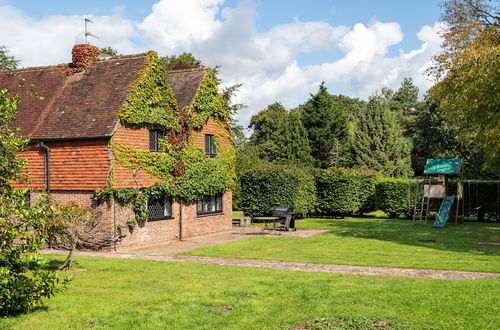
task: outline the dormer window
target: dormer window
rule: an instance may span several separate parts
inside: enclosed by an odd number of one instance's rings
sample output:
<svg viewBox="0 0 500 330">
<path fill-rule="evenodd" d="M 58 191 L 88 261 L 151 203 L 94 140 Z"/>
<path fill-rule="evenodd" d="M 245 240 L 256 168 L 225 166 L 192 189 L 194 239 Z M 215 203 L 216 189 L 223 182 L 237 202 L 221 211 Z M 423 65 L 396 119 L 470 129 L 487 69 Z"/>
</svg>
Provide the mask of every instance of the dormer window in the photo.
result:
<svg viewBox="0 0 500 330">
<path fill-rule="evenodd" d="M 162 152 L 159 142 L 163 137 L 163 133 L 158 130 L 150 130 L 149 133 L 149 150 L 152 152 Z"/>
<path fill-rule="evenodd" d="M 207 155 L 211 157 L 209 158 L 213 158 L 217 155 L 217 151 L 215 143 L 214 135 L 205 134 L 205 150 Z"/>
</svg>

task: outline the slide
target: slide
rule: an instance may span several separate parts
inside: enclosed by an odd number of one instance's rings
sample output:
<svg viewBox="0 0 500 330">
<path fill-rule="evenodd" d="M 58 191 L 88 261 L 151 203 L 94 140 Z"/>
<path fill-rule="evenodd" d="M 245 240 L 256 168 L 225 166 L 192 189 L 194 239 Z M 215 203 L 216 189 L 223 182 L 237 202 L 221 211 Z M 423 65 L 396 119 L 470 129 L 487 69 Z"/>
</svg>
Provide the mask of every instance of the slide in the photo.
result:
<svg viewBox="0 0 500 330">
<path fill-rule="evenodd" d="M 450 212 L 454 201 L 454 196 L 446 196 L 443 201 L 439 210 L 438 216 L 437 217 L 433 225 L 433 227 L 441 228 L 445 227 L 447 221 L 448 221 Z"/>
</svg>

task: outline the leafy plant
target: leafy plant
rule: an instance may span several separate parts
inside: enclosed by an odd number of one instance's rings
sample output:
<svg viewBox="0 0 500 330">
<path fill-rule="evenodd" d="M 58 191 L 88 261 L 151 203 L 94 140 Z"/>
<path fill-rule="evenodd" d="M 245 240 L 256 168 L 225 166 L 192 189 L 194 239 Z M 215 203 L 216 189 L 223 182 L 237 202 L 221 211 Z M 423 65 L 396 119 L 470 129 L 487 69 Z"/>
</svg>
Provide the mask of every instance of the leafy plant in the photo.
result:
<svg viewBox="0 0 500 330">
<path fill-rule="evenodd" d="M 253 216 L 264 216 L 269 215 L 275 207 L 282 206 L 293 207 L 295 212 L 303 216 L 311 213 L 314 209 L 316 198 L 313 176 L 306 170 L 290 165 L 281 165 L 265 163 L 260 166 L 246 172 L 241 176 L 241 205 L 244 213 Z"/>
</svg>

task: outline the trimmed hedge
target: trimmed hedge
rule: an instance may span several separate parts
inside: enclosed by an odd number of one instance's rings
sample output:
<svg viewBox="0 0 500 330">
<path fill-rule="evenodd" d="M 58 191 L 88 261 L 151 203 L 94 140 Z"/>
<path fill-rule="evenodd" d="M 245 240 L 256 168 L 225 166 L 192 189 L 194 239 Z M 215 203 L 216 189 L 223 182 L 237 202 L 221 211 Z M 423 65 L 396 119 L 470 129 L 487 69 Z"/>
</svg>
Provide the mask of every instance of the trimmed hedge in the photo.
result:
<svg viewBox="0 0 500 330">
<path fill-rule="evenodd" d="M 406 179 L 387 178 L 378 180 L 375 193 L 376 199 L 376 209 L 384 211 L 391 218 L 396 218 L 403 214 L 408 217 L 413 214 L 413 205 L 409 205 L 408 194 L 409 183 L 410 184 L 410 194 L 412 194 L 412 200 L 414 200 L 413 195 L 415 192 L 415 182 L 410 182 Z"/>
<path fill-rule="evenodd" d="M 368 213 L 376 210 L 375 205 L 375 193 L 376 183 L 379 176 L 377 172 L 365 169 L 351 169 L 332 168 L 324 170 L 316 170 L 315 175 L 315 179 L 318 203 L 316 210 L 317 215 L 324 216 L 343 216 Z"/>
<path fill-rule="evenodd" d="M 244 213 L 253 216 L 266 216 L 270 215 L 275 207 L 280 206 L 293 207 L 294 211 L 300 216 L 304 216 L 312 212 L 316 203 L 316 194 L 313 175 L 306 170 L 290 165 L 280 165 L 267 163 L 260 165 L 246 172 L 241 175 L 241 207 Z"/>
<path fill-rule="evenodd" d="M 319 169 L 315 171 L 315 179 L 317 195 L 317 203 L 316 214 L 322 216 L 344 216 L 356 213 L 360 210 L 361 204 L 360 194 L 362 185 L 361 182 L 361 175 L 353 170 L 349 169 L 330 168 L 323 170 Z"/>
</svg>

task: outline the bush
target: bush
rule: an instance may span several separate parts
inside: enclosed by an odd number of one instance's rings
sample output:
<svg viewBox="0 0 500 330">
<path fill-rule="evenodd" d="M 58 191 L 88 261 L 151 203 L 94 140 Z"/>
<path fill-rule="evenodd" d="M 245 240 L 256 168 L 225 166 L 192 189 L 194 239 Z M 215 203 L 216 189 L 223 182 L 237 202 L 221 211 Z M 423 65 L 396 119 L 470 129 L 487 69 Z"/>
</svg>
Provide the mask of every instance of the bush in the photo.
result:
<svg viewBox="0 0 500 330">
<path fill-rule="evenodd" d="M 382 175 L 378 172 L 367 168 L 359 168 L 355 170 L 360 174 L 360 190 L 359 188 L 360 209 L 356 213 L 360 214 L 364 214 L 372 212 L 377 210 L 376 205 L 376 200 L 375 196 L 376 192 L 376 184 Z"/>
<path fill-rule="evenodd" d="M 265 163 L 260 166 L 247 171 L 241 175 L 241 207 L 244 213 L 253 216 L 265 216 L 270 215 L 275 207 L 282 206 L 293 207 L 300 217 L 311 213 L 314 208 L 316 199 L 314 182 L 313 177 L 308 171 L 291 165 L 281 165 Z"/>
<path fill-rule="evenodd" d="M 406 179 L 387 178 L 378 180 L 376 184 L 376 208 L 385 212 L 391 218 L 396 218 L 402 215 L 411 216 L 413 213 L 413 205 L 408 201 L 409 185 L 410 183 L 410 193 L 413 194 L 415 190 L 414 182 L 410 182 Z"/>
<path fill-rule="evenodd" d="M 43 247 L 46 237 L 47 221 L 51 215 L 50 200 L 44 195 L 31 208 L 25 195 L 26 191 L 17 191 L 11 190 L 0 193 L 0 315 L 7 315 L 31 311 L 42 303 L 42 298 L 47 298 L 51 296 L 67 283 L 67 279 L 60 283 L 55 271 L 45 269 L 45 262 L 38 252 Z"/>
<path fill-rule="evenodd" d="M 362 175 L 357 171 L 350 169 L 331 168 L 324 170 L 316 170 L 315 175 L 315 180 L 317 195 L 317 206 L 316 210 L 318 215 L 327 216 L 344 216 L 353 214 L 359 211 L 363 202 L 368 202 L 368 197 L 362 193 Z"/>
</svg>

